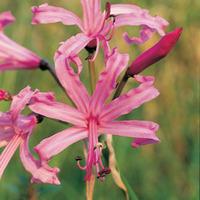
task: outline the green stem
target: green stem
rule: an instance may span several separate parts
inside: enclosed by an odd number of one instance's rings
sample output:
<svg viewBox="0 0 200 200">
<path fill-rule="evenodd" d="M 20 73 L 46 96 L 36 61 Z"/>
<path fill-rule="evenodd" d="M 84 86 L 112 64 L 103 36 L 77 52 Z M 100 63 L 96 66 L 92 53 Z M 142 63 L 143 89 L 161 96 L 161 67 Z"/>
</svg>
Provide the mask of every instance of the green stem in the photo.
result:
<svg viewBox="0 0 200 200">
<path fill-rule="evenodd" d="M 95 64 L 93 60 L 92 62 L 89 58 L 88 60 L 88 65 L 90 77 L 90 79 L 91 90 L 92 94 L 95 88 L 96 82 L 96 77 Z"/>
<path fill-rule="evenodd" d="M 75 105 L 73 101 L 71 99 L 66 92 L 65 89 L 60 82 L 57 76 L 55 71 L 55 67 L 51 66 L 47 61 L 43 60 L 42 59 L 39 65 L 39 68 L 44 71 L 46 70 L 50 71 L 49 72 L 52 76 L 56 82 L 64 92 L 70 101 L 73 106 L 75 107 Z"/>
<path fill-rule="evenodd" d="M 130 76 L 129 76 L 127 72 L 129 70 L 127 70 L 124 75 L 122 79 L 119 83 L 115 92 L 113 98 L 114 99 L 118 97 L 119 97 L 125 86 Z"/>
</svg>

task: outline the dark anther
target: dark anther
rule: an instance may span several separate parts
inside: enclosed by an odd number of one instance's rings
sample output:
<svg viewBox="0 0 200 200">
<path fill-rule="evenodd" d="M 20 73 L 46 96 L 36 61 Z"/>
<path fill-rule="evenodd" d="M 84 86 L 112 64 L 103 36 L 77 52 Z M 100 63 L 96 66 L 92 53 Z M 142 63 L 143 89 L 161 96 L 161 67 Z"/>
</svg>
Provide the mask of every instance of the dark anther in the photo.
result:
<svg viewBox="0 0 200 200">
<path fill-rule="evenodd" d="M 41 123 L 44 119 L 44 117 L 42 115 L 35 113 L 35 116 L 37 120 L 37 124 Z"/>
<path fill-rule="evenodd" d="M 111 173 L 111 170 L 109 168 L 105 168 L 100 171 L 99 172 L 97 178 L 102 178 Z"/>
<path fill-rule="evenodd" d="M 109 17 L 113 19 L 113 23 L 115 23 L 115 22 L 116 18 L 115 20 L 116 16 L 116 15 L 111 14 Z"/>
<path fill-rule="evenodd" d="M 106 175 L 111 173 L 111 172 L 110 168 L 105 168 L 100 171 L 101 173 Z"/>
<path fill-rule="evenodd" d="M 80 156 L 78 156 L 74 159 L 77 161 L 81 161 L 82 159 L 82 157 Z"/>
<path fill-rule="evenodd" d="M 39 68 L 42 70 L 46 70 L 49 69 L 49 63 L 47 61 L 43 60 L 41 60 L 39 64 Z"/>
<path fill-rule="evenodd" d="M 85 48 L 88 52 L 89 54 L 93 54 L 96 50 L 97 47 L 95 46 L 86 46 Z"/>
</svg>

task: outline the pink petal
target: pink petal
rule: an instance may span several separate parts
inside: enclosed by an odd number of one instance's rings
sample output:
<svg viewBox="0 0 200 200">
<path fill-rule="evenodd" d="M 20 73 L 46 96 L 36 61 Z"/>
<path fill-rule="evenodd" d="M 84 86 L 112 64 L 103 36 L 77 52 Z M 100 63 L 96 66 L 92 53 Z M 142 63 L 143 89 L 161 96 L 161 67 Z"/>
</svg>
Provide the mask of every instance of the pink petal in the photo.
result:
<svg viewBox="0 0 200 200">
<path fill-rule="evenodd" d="M 15 18 L 10 11 L 6 11 L 2 13 L 0 13 L 0 31 L 3 30 L 4 27 L 15 21 Z"/>
<path fill-rule="evenodd" d="M 81 112 L 76 109 L 65 104 L 54 101 L 52 101 L 48 103 L 44 103 L 39 101 L 36 101 L 30 105 L 29 106 L 30 109 L 34 112 L 47 117 L 54 119 L 60 120 L 66 122 L 71 123 L 78 126 L 86 126 L 86 124 L 84 116 Z"/>
<path fill-rule="evenodd" d="M 28 85 L 27 87 L 20 91 L 20 93 L 14 96 L 13 97 L 12 103 L 10 108 L 10 112 L 11 110 L 13 120 L 15 120 L 18 116 L 20 112 L 24 109 L 27 104 L 29 104 L 30 101 L 36 91 L 35 92 L 31 90 L 31 89 Z"/>
<path fill-rule="evenodd" d="M 9 162 L 22 140 L 21 136 L 17 135 L 15 135 L 10 141 L 7 145 L 3 151 L 0 156 L 0 180 L 2 176 L 5 169 Z"/>
<path fill-rule="evenodd" d="M 41 60 L 40 57 L 31 51 L 21 46 L 9 38 L 2 32 L 0 32 L 0 71 L 3 70 L 23 69 L 34 69 L 39 67 L 39 64 Z"/>
<path fill-rule="evenodd" d="M 128 63 L 129 58 L 127 54 L 119 54 L 116 49 L 112 56 L 109 57 L 106 64 L 106 69 L 101 73 L 100 77 L 93 94 L 92 96 L 90 108 L 91 108 L 93 114 L 97 115 L 101 112 L 102 108 L 104 105 L 106 100 L 114 89 L 116 88 L 116 81 L 121 72 L 124 70 Z"/>
<path fill-rule="evenodd" d="M 157 62 L 161 59 L 168 55 L 169 51 L 170 52 L 177 42 L 182 32 L 182 28 L 178 28 L 173 31 L 169 33 L 168 33 L 159 40 L 161 41 L 158 42 L 152 47 L 146 51 L 144 52 L 135 59 L 130 66 L 128 72 L 129 75 L 132 76 L 139 73 L 151 65 Z"/>
<path fill-rule="evenodd" d="M 136 75 L 138 76 L 135 76 L 136 81 L 140 82 L 141 84 L 136 88 L 131 90 L 127 93 L 117 98 L 110 103 L 104 106 L 104 107 L 100 116 L 101 120 L 104 121 L 108 121 L 113 120 L 117 118 L 122 115 L 126 114 L 133 110 L 137 108 L 144 103 L 149 101 L 153 99 L 159 95 L 159 93 L 155 87 L 153 86 L 154 78 L 150 76 L 144 77 L 146 76 L 142 76 Z"/>
<path fill-rule="evenodd" d="M 112 54 L 112 52 L 108 41 L 104 40 L 102 40 L 102 45 L 104 56 L 105 63 L 106 63 L 108 59 Z"/>
<path fill-rule="evenodd" d="M 56 59 L 61 55 L 63 55 L 70 60 L 74 62 L 75 58 L 76 60 L 78 56 L 78 54 L 91 40 L 91 38 L 82 33 L 80 33 L 75 36 L 73 36 L 67 40 L 65 42 L 61 43 L 61 45 L 55 55 L 55 61 L 56 63 Z M 78 67 L 78 71 L 80 74 L 82 67 L 82 63 L 79 59 Z M 77 64 L 76 61 L 75 64 Z"/>
<path fill-rule="evenodd" d="M 98 162 L 100 158 L 98 152 L 99 151 L 95 151 L 95 148 L 98 143 L 97 121 L 93 118 L 90 118 L 88 126 L 88 150 L 86 166 L 86 173 L 85 180 L 88 181 L 90 180 L 92 173 L 93 166 L 98 165 Z"/>
<path fill-rule="evenodd" d="M 169 23 L 164 19 L 158 16 L 153 17 L 149 14 L 148 10 L 143 9 L 135 5 L 131 5 L 127 4 L 128 5 L 121 4 L 117 4 L 115 5 L 111 5 L 111 15 L 115 15 L 115 26 L 117 27 L 126 25 L 133 26 L 141 26 L 142 28 L 141 35 L 140 39 L 135 37 L 131 38 L 126 34 L 124 35 L 125 39 L 128 43 L 133 43 L 140 44 L 144 42 L 150 38 L 151 36 L 154 31 L 158 32 L 161 36 L 165 35 L 164 29 L 168 26 Z M 144 30 L 144 26 L 145 28 L 145 33 Z M 148 31 L 146 30 L 149 29 Z"/>
<path fill-rule="evenodd" d="M 94 36 L 101 30 L 104 23 L 105 17 L 105 13 L 101 13 L 100 6 L 100 0 L 81 0 L 82 5 L 83 9 L 83 21 L 84 31 L 87 35 Z"/>
<path fill-rule="evenodd" d="M 26 136 L 23 140 L 20 146 L 20 157 L 23 164 L 26 170 L 32 174 L 32 176 L 33 176 L 31 181 L 33 182 L 40 183 L 44 183 L 55 184 L 57 185 L 61 183 L 57 177 L 57 173 L 59 172 L 59 169 L 55 168 L 51 168 L 51 167 L 45 164 L 46 165 L 42 165 L 40 161 L 35 159 L 31 153 L 30 153 L 28 145 L 29 137 L 30 136 Z"/>
<path fill-rule="evenodd" d="M 159 125 L 153 122 L 146 121 L 131 120 L 127 121 L 115 121 L 111 122 L 103 123 L 100 125 L 99 132 L 109 134 L 117 135 L 127 137 L 131 137 L 135 138 L 134 142 L 135 146 L 137 143 L 139 147 L 139 145 L 138 141 L 142 141 L 144 142 L 140 144 L 142 144 L 155 143 L 159 142 L 159 140 L 155 134 L 159 127 Z"/>
<path fill-rule="evenodd" d="M 79 17 L 72 12 L 62 8 L 53 6 L 50 6 L 46 3 L 39 6 L 35 6 L 31 8 L 34 16 L 33 15 L 32 24 L 43 24 L 52 23 L 61 22 L 65 25 L 77 25 L 82 31 L 82 23 Z"/>
<path fill-rule="evenodd" d="M 154 30 L 149 28 L 145 26 L 142 26 L 141 30 L 140 31 L 140 37 L 131 37 L 131 38 L 127 35 L 129 34 L 125 32 L 123 35 L 123 36 L 125 40 L 128 44 L 138 44 L 136 45 L 142 44 L 152 37 L 154 32 Z"/>
<path fill-rule="evenodd" d="M 86 113 L 88 110 L 89 102 L 90 98 L 88 93 L 85 87 L 81 82 L 79 78 L 79 75 L 76 74 L 70 66 L 67 58 L 66 60 L 64 56 L 60 56 L 58 57 L 60 58 L 56 59 L 55 64 L 56 73 L 60 82 L 65 89 L 69 96 L 73 101 L 76 105 L 79 111 Z"/>
<path fill-rule="evenodd" d="M 43 140 L 41 143 L 34 148 L 40 156 L 41 159 L 44 160 L 49 160 L 51 157 L 56 155 L 65 149 L 72 144 L 77 142 L 88 137 L 88 134 L 86 130 L 82 128 L 72 127 L 73 128 L 69 128 Z"/>
</svg>

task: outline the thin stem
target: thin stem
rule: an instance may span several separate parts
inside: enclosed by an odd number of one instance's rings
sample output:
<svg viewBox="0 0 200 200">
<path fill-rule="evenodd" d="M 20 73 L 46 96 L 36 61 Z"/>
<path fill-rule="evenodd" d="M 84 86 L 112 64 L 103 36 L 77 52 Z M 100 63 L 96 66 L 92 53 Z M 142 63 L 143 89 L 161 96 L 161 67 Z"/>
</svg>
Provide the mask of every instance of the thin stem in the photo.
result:
<svg viewBox="0 0 200 200">
<path fill-rule="evenodd" d="M 90 80 L 91 92 L 92 94 L 95 88 L 96 80 L 96 76 L 95 65 L 94 61 L 91 61 L 90 58 L 92 54 L 89 53 L 88 60 L 88 65 L 90 77 Z M 95 176 L 96 175 L 92 174 L 90 180 L 88 181 L 86 181 L 86 199 L 88 200 L 92 200 L 93 198 L 94 189 L 95 185 Z M 85 144 L 87 144 L 87 141 L 85 141 Z M 84 148 L 85 151 L 87 149 L 85 148 Z M 84 146 L 86 147 L 86 145 Z"/>
<path fill-rule="evenodd" d="M 129 76 L 127 72 L 129 71 L 127 70 L 124 75 L 121 81 L 120 81 L 114 94 L 113 99 L 117 99 L 115 98 L 119 97 L 123 90 L 130 76 Z"/>
<path fill-rule="evenodd" d="M 42 59 L 39 65 L 39 68 L 44 71 L 47 70 L 48 70 L 54 79 L 60 87 L 65 93 L 73 106 L 75 107 L 75 104 L 74 103 L 68 95 L 65 90 L 65 89 L 60 82 L 56 74 L 55 69 L 54 67 L 50 65 L 47 61 L 43 60 Z"/>
<path fill-rule="evenodd" d="M 39 65 L 39 68 L 44 71 L 47 70 L 48 70 L 54 79 L 57 83 L 63 90 L 65 93 L 65 89 L 64 89 L 56 75 L 55 68 L 48 63 L 47 61 L 43 60 L 42 59 Z"/>
<path fill-rule="evenodd" d="M 109 163 L 109 166 L 111 170 L 114 181 L 119 188 L 125 193 L 125 196 L 127 200 L 129 199 L 128 191 L 126 186 L 123 181 L 121 177 L 120 172 L 117 166 L 117 162 L 115 154 L 115 152 L 114 148 L 112 144 L 112 135 L 107 135 L 107 140 L 106 140 L 108 148 L 108 156 L 104 158 L 106 158 L 107 163 Z M 128 68 L 124 75 L 122 79 L 119 83 L 113 97 L 113 99 L 115 99 L 120 96 L 130 76 L 128 74 Z"/>
<path fill-rule="evenodd" d="M 93 60 L 92 62 L 89 58 L 88 61 L 88 65 L 90 77 L 90 80 L 91 90 L 93 94 L 94 88 L 95 90 L 96 80 L 96 75 L 95 64 Z"/>
</svg>

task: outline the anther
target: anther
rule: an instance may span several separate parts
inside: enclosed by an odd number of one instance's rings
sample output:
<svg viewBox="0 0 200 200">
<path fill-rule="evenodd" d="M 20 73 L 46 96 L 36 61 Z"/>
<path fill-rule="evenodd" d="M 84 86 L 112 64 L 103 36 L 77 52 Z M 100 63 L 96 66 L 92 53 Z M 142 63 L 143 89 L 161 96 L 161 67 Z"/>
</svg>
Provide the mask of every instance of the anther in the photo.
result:
<svg viewBox="0 0 200 200">
<path fill-rule="evenodd" d="M 40 115 L 41 114 L 34 113 L 35 116 L 37 120 L 37 124 L 41 123 L 44 119 L 44 116 Z"/>
<path fill-rule="evenodd" d="M 77 161 L 81 161 L 82 159 L 82 157 L 80 156 L 78 156 L 74 159 Z"/>
</svg>

